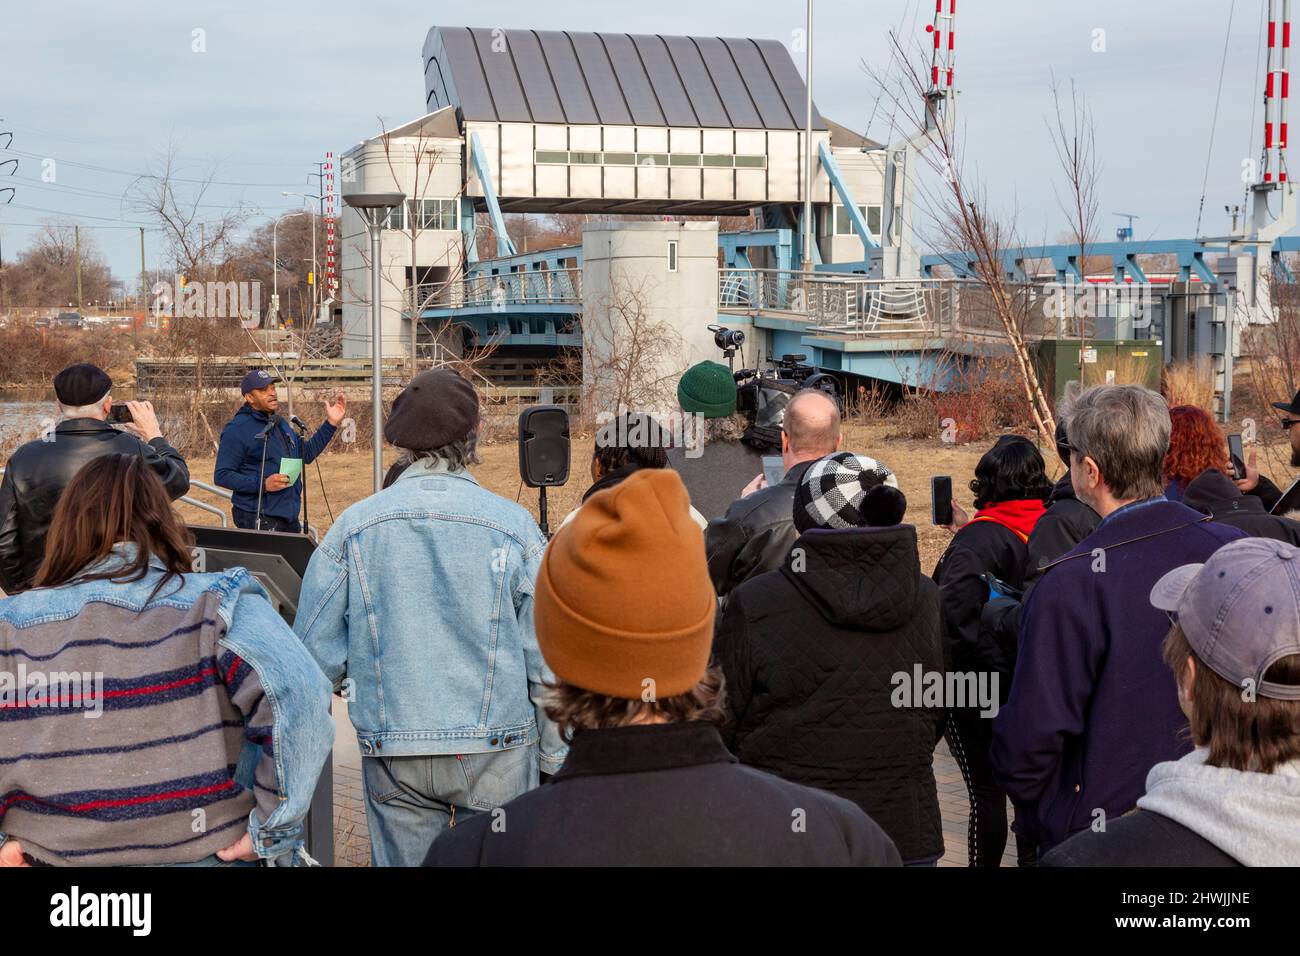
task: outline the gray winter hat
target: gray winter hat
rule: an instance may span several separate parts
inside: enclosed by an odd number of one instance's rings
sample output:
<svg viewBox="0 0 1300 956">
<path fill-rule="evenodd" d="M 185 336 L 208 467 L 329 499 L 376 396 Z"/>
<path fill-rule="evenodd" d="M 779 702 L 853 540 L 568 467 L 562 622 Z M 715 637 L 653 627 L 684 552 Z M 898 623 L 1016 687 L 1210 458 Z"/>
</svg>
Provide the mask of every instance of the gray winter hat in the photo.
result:
<svg viewBox="0 0 1300 956">
<path fill-rule="evenodd" d="M 1186 564 L 1165 574 L 1151 590 L 1150 601 L 1154 607 L 1172 613 L 1198 658 L 1218 675 L 1238 687 L 1252 686 L 1258 695 L 1283 700 L 1300 700 L 1300 685 L 1277 684 L 1262 679 L 1269 667 L 1281 658 L 1300 653 L 1300 549 L 1280 541 L 1261 538 L 1246 538 L 1224 545 L 1203 564 Z"/>
</svg>

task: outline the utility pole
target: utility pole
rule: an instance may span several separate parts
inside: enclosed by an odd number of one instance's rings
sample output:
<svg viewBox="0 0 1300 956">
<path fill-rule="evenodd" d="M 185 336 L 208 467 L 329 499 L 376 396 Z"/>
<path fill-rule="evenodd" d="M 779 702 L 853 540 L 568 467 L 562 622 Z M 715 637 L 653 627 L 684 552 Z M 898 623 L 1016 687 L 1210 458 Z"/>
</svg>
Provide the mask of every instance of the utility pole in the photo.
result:
<svg viewBox="0 0 1300 956">
<path fill-rule="evenodd" d="M 813 267 L 812 259 L 813 225 L 812 189 L 813 181 L 812 112 L 813 108 L 812 87 L 813 47 L 813 0 L 807 0 L 806 23 L 806 65 L 805 70 L 806 92 L 805 141 L 805 180 L 804 184 L 805 196 L 802 227 L 802 271 L 811 271 Z"/>
<path fill-rule="evenodd" d="M 76 269 L 77 299 L 78 313 L 80 315 L 82 311 L 82 283 L 81 250 L 80 233 L 79 226 L 74 226 L 75 253 Z"/>
<path fill-rule="evenodd" d="M 144 227 L 140 227 L 140 268 L 139 291 L 139 307 L 140 311 L 144 312 L 146 308 L 147 281 L 145 251 L 145 242 Z"/>
</svg>

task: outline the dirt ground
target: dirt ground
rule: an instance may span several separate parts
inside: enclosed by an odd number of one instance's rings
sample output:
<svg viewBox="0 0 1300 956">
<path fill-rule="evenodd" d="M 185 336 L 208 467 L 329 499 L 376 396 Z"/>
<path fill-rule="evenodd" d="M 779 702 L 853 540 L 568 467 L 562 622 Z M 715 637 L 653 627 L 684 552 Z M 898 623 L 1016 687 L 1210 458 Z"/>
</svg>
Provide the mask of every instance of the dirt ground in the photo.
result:
<svg viewBox="0 0 1300 956">
<path fill-rule="evenodd" d="M 958 502 L 969 509 L 973 500 L 968 485 L 980 456 L 991 446 L 993 439 L 966 445 L 947 444 L 939 441 L 886 438 L 891 428 L 888 422 L 866 424 L 851 422 L 846 423 L 845 449 L 875 457 L 893 470 L 908 501 L 908 521 L 918 528 L 922 570 L 930 574 L 952 535 L 930 524 L 929 480 L 932 475 L 951 475 Z M 314 526 L 327 530 L 331 520 L 325 501 L 326 497 L 334 515 L 371 492 L 370 448 L 358 448 L 321 457 L 319 478 L 315 464 L 309 467 L 308 502 Z M 482 464 L 471 469 L 484 488 L 525 505 L 537 516 L 538 490 L 523 487 L 519 478 L 517 446 L 511 442 L 480 446 Z M 574 440 L 569 484 L 548 490 L 550 525 L 553 530 L 578 502 L 589 484 L 588 467 L 592 450 L 592 438 Z M 1260 454 L 1259 467 L 1285 488 L 1291 479 L 1276 440 L 1274 455 Z M 214 458 L 191 459 L 191 476 L 211 484 Z M 217 523 L 215 516 L 183 504 L 179 507 L 187 521 L 205 524 Z M 1064 472 L 1051 449 L 1044 454 L 1053 478 Z M 218 504 L 218 500 L 200 491 L 194 496 Z M 387 448 L 385 467 L 395 458 L 394 450 Z M 325 495 L 321 494 L 321 477 L 324 481 Z"/>
</svg>

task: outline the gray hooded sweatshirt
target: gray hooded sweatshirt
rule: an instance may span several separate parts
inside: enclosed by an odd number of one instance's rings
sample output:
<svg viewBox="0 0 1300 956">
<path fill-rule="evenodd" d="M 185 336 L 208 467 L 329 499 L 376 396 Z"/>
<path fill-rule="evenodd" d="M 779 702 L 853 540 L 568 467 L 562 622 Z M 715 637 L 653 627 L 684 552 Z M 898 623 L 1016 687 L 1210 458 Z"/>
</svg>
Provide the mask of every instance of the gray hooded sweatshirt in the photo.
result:
<svg viewBox="0 0 1300 956">
<path fill-rule="evenodd" d="M 1300 866 L 1300 759 L 1278 766 L 1271 775 L 1206 766 L 1207 749 L 1198 748 L 1177 761 L 1157 763 L 1148 774 L 1145 794 L 1136 802 L 1139 808 L 1165 816 L 1184 826 L 1246 866 Z"/>
</svg>

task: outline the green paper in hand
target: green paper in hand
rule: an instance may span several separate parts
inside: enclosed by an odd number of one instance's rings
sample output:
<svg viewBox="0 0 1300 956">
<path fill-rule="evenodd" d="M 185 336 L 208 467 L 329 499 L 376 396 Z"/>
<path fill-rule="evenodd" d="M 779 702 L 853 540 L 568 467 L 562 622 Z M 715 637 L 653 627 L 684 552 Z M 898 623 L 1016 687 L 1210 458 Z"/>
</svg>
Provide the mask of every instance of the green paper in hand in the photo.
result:
<svg viewBox="0 0 1300 956">
<path fill-rule="evenodd" d="M 288 480 L 289 486 L 293 486 L 298 480 L 302 472 L 303 462 L 301 458 L 282 458 L 280 462 L 279 473 L 285 475 Z"/>
</svg>

